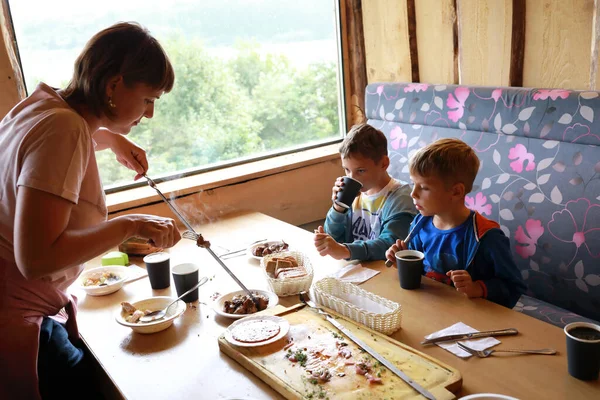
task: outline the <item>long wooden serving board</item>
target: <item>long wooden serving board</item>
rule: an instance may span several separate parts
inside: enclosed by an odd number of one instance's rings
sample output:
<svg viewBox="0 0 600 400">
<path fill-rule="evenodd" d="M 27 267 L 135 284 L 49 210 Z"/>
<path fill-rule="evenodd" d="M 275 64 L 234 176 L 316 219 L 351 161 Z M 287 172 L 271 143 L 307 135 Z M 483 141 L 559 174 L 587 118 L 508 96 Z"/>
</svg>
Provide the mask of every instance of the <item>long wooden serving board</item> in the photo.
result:
<svg viewBox="0 0 600 400">
<path fill-rule="evenodd" d="M 407 384 L 372 358 L 369 354 L 359 349 L 355 344 L 315 311 L 301 305 L 288 308 L 279 305 L 266 311 L 268 315 L 278 315 L 290 322 L 290 330 L 286 336 L 274 343 L 256 347 L 241 347 L 230 344 L 222 334 L 218 339 L 220 350 L 235 360 L 287 399 L 409 399 L 424 398 Z M 462 378 L 459 371 L 427 355 L 384 335 L 328 310 L 330 314 L 361 339 L 434 395 L 438 400 L 455 399 L 454 393 L 462 387 Z M 368 376 L 381 379 L 381 383 L 370 383 L 366 376 L 357 373 L 356 365 L 365 361 L 369 366 Z M 312 375 L 326 368 L 331 375 L 330 381 L 322 381 Z M 290 358 L 300 359 L 293 363 Z M 339 350 L 346 348 L 340 356 Z M 348 359 L 348 351 L 352 354 Z"/>
</svg>

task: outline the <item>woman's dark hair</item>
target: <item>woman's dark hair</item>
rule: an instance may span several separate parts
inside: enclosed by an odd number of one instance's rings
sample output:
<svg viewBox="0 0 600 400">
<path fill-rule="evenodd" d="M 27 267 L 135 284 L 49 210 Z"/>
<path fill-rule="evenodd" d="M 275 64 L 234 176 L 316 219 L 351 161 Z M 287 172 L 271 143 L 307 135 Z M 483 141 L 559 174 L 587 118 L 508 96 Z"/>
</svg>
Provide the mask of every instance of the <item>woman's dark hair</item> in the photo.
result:
<svg viewBox="0 0 600 400">
<path fill-rule="evenodd" d="M 106 95 L 106 86 L 110 79 L 121 75 L 126 86 L 131 87 L 139 83 L 143 83 L 157 90 L 168 92 L 172 89 L 174 82 L 174 71 L 166 53 L 157 40 L 142 26 L 133 22 L 122 22 L 100 31 L 91 38 L 75 62 L 73 77 L 63 92 L 64 98 L 69 102 L 87 105 L 91 112 L 99 117 L 103 114 L 110 116 L 114 115 L 108 103 L 108 99 Z"/>
</svg>

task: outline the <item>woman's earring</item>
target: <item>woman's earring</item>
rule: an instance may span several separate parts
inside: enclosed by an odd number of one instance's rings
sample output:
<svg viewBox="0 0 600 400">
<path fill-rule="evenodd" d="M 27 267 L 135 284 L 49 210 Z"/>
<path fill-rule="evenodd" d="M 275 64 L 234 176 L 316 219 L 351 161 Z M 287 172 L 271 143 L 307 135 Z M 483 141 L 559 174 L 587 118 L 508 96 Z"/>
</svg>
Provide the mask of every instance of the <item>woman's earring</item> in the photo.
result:
<svg viewBox="0 0 600 400">
<path fill-rule="evenodd" d="M 108 104 L 110 108 L 116 108 L 116 106 L 112 101 L 111 97 L 109 97 L 108 100 Z"/>
</svg>

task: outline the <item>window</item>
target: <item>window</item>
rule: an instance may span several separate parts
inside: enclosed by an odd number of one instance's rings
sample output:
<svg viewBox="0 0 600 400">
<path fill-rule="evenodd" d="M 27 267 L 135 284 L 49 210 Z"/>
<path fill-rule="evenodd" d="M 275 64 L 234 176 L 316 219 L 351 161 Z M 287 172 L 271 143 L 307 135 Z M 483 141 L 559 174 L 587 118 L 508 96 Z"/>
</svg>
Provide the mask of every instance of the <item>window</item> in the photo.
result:
<svg viewBox="0 0 600 400">
<path fill-rule="evenodd" d="M 147 27 L 166 49 L 174 66 L 176 77 L 174 90 L 157 101 L 155 116 L 134 128 L 128 137 L 146 149 L 150 163 L 149 174 L 153 177 L 170 176 L 311 146 L 341 139 L 344 128 L 342 103 L 337 6 L 336 0 L 106 0 L 99 2 L 72 0 L 10 0 L 10 7 L 24 75 L 29 93 L 41 81 L 55 87 L 64 87 L 72 74 L 73 63 L 87 40 L 96 32 L 118 21 L 136 21 Z M 109 150 L 96 153 L 105 187 L 110 190 L 131 182 L 134 174 L 118 163 Z"/>
</svg>

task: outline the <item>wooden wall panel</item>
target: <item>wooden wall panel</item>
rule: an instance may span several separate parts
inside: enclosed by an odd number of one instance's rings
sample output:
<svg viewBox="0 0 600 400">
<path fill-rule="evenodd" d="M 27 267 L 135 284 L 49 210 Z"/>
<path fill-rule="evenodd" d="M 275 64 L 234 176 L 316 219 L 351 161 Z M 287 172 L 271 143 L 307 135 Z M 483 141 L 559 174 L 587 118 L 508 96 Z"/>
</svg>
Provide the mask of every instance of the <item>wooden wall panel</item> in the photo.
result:
<svg viewBox="0 0 600 400">
<path fill-rule="evenodd" d="M 379 82 L 397 82 L 401 81 L 408 82 L 412 81 L 412 76 L 408 27 L 407 0 L 362 0 L 362 9 L 365 47 L 367 76 L 368 83 Z"/>
<path fill-rule="evenodd" d="M 512 0 L 480 0 L 476 1 L 464 0 L 457 0 L 459 30 L 460 34 L 458 39 L 459 47 L 459 66 L 460 72 L 459 83 L 469 85 L 497 85 L 508 86 L 510 77 L 512 22 Z"/>
<path fill-rule="evenodd" d="M 590 76 L 590 82 L 589 89 L 594 90 L 598 90 L 600 87 L 600 63 L 598 62 L 600 46 L 600 0 L 595 0 L 594 3 L 593 17 L 592 28 L 591 51 Z"/>
<path fill-rule="evenodd" d="M 526 19 L 527 23 L 525 43 L 525 56 L 523 78 L 523 87 L 543 87 L 577 89 L 587 89 L 589 85 L 590 75 L 592 24 L 594 0 L 526 0 Z"/>
<path fill-rule="evenodd" d="M 455 61 L 454 36 L 454 27 L 456 16 L 454 4 L 454 0 L 416 0 L 415 4 L 416 8 L 416 22 L 418 53 L 418 58 L 420 81 L 430 83 L 458 83 L 458 73 Z"/>
</svg>

